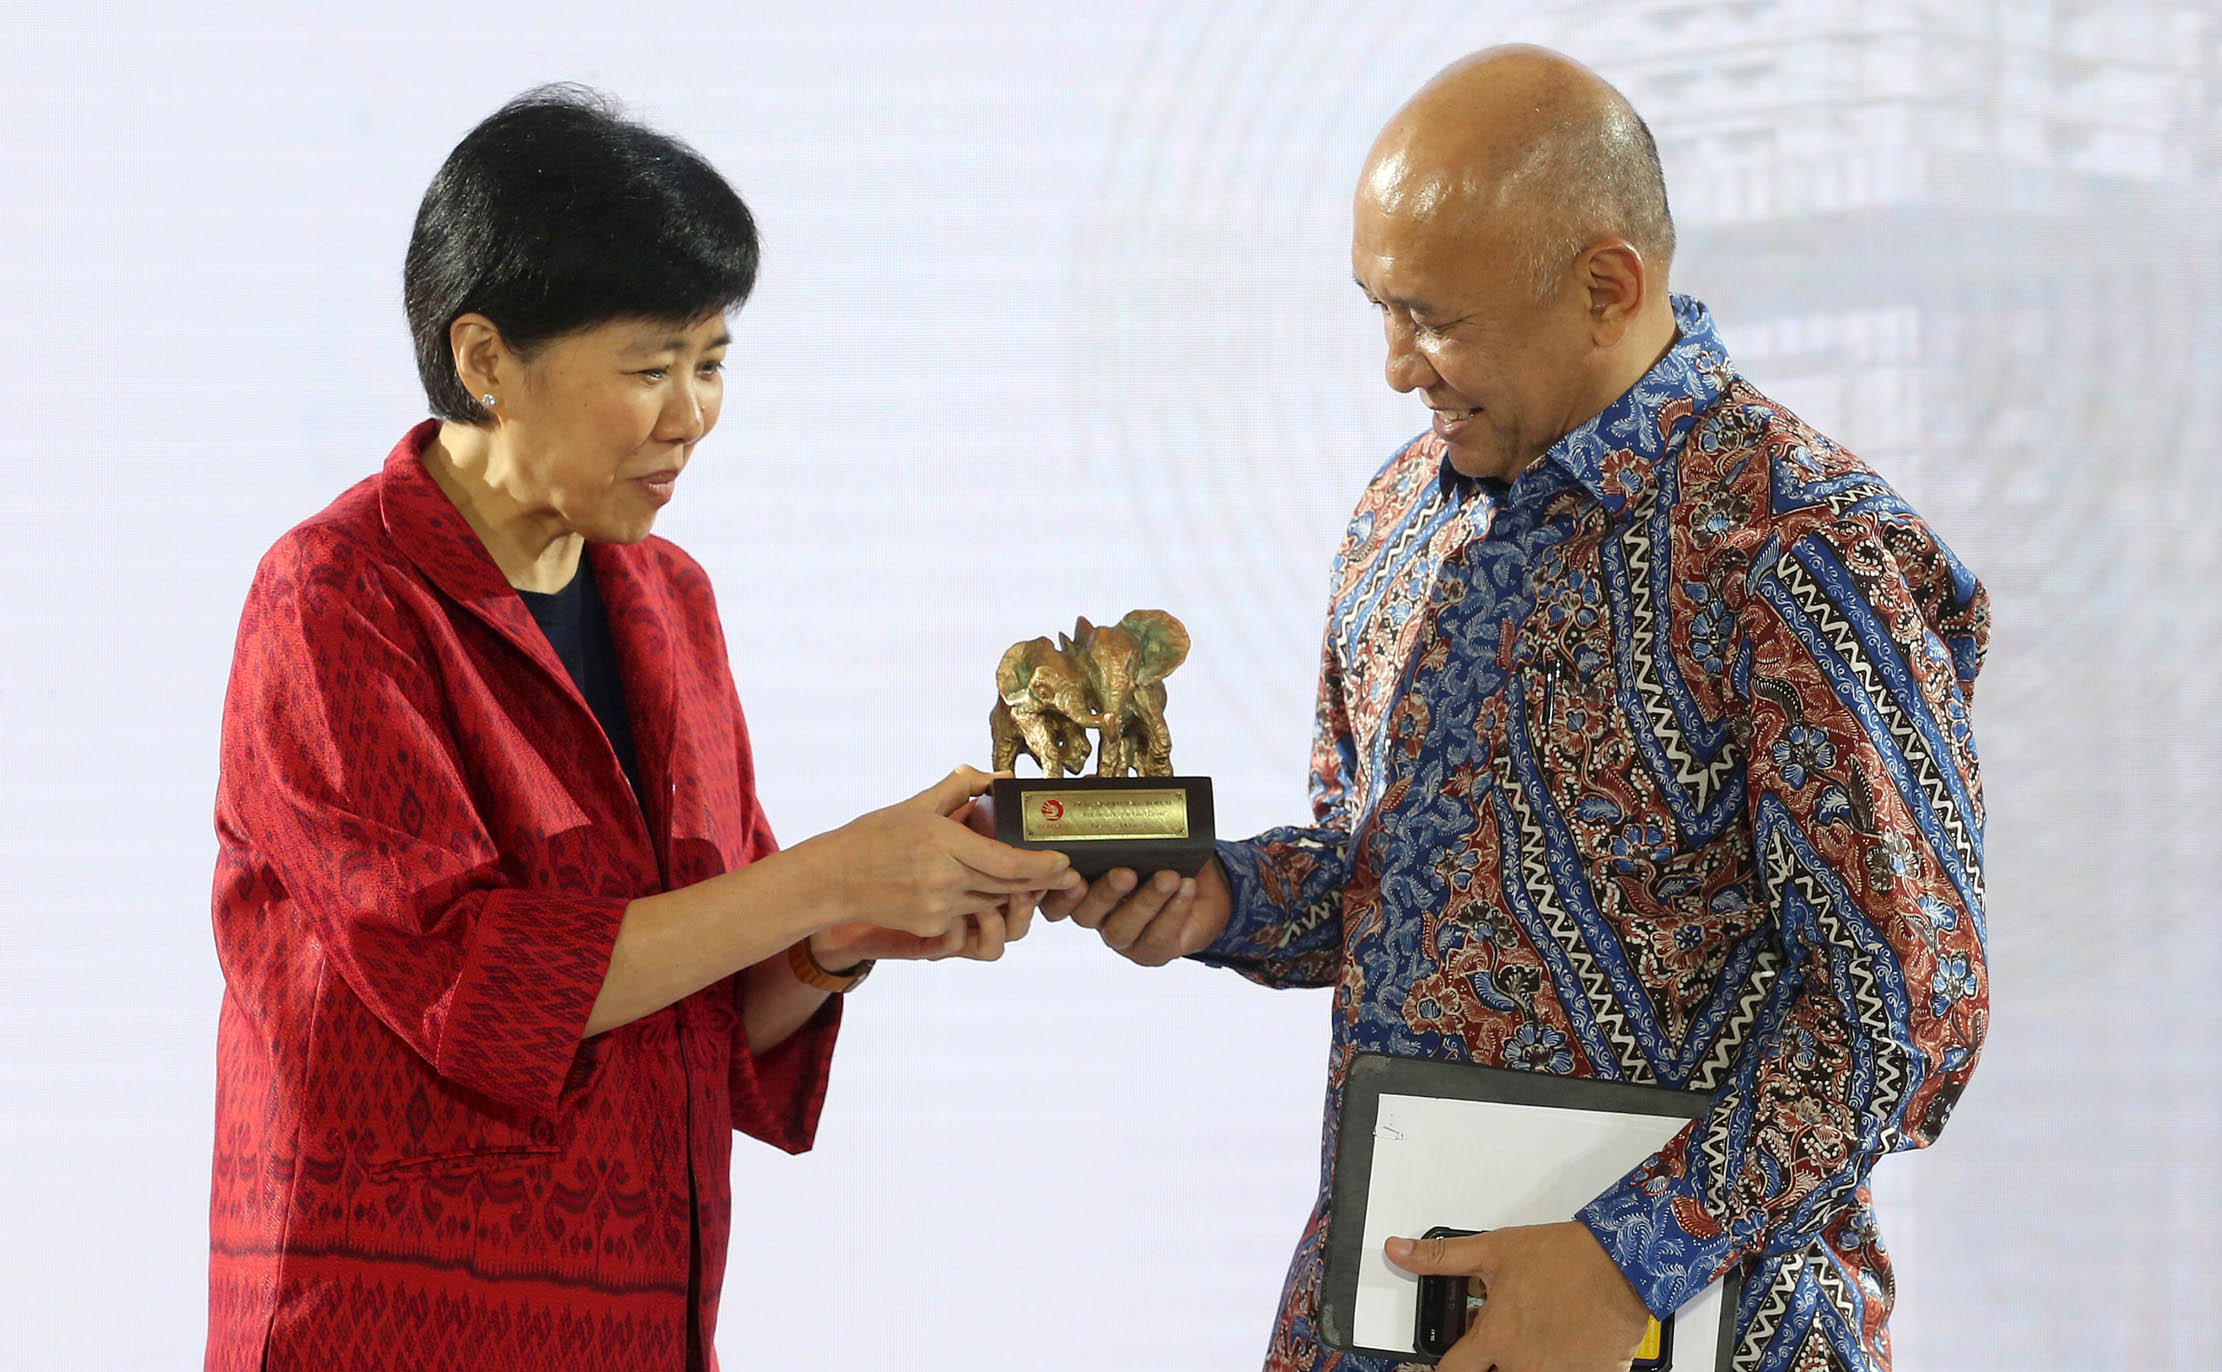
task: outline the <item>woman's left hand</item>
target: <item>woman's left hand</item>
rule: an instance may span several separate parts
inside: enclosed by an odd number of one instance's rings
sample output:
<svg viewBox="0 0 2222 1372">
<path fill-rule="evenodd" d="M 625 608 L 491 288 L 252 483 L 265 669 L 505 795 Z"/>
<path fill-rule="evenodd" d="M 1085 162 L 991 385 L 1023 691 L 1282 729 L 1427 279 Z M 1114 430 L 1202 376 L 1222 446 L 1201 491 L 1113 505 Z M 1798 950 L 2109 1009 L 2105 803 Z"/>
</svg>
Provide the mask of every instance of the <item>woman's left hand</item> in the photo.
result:
<svg viewBox="0 0 2222 1372">
<path fill-rule="evenodd" d="M 1007 943 L 1025 935 L 1033 914 L 1032 901 L 1040 899 L 1040 893 L 1032 894 L 1023 913 L 1014 920 L 1008 910 L 986 915 L 965 916 L 940 937 L 925 937 L 859 920 L 832 926 L 811 937 L 811 956 L 828 971 L 838 973 L 866 960 L 939 960 L 955 957 L 991 962 L 1000 958 Z"/>
</svg>

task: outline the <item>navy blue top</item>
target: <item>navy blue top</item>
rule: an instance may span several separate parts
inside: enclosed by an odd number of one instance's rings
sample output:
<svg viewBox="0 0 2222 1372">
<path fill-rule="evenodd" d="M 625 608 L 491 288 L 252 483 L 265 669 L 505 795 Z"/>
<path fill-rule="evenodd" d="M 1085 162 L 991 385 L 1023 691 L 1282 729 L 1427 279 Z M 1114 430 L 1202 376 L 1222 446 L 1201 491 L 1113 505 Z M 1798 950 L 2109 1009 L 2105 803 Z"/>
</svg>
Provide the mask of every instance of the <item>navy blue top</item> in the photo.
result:
<svg viewBox="0 0 2222 1372">
<path fill-rule="evenodd" d="M 600 724 L 646 814 L 646 803 L 639 774 L 621 672 L 604 605 L 586 556 L 581 556 L 576 574 L 569 584 L 555 593 L 517 591 Z"/>
</svg>

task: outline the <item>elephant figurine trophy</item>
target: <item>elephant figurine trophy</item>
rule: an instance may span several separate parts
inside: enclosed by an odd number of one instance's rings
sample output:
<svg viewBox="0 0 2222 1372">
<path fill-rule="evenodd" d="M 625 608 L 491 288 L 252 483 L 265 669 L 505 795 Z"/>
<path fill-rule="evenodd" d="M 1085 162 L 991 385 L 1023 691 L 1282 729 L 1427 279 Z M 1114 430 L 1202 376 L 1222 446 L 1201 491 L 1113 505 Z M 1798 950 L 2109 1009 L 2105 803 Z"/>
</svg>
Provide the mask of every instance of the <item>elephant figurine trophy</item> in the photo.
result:
<svg viewBox="0 0 2222 1372">
<path fill-rule="evenodd" d="M 1071 636 L 1041 637 L 1012 645 L 997 668 L 997 700 L 989 713 L 995 771 L 1010 771 L 1023 752 L 1043 770 L 1040 778 L 998 777 L 993 786 L 993 801 L 999 839 L 1016 847 L 1062 850 L 1081 874 L 1091 880 L 1116 867 L 1129 867 L 1145 878 L 1159 869 L 1193 875 L 1214 850 L 1210 778 L 1173 776 L 1164 679 L 1187 658 L 1190 638 L 1178 619 L 1160 610 L 1135 610 L 1113 625 L 1097 626 L 1080 617 Z M 1091 752 L 1097 757 L 1093 776 L 1081 776 Z"/>
</svg>

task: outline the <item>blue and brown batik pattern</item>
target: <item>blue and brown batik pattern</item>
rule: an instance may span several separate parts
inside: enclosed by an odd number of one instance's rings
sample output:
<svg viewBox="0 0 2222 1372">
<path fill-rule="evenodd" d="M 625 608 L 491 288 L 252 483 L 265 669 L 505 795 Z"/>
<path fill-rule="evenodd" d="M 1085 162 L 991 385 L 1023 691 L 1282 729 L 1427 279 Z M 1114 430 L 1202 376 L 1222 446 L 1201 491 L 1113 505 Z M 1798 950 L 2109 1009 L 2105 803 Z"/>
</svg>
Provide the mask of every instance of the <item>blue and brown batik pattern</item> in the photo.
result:
<svg viewBox="0 0 2222 1372">
<path fill-rule="evenodd" d="M 1315 823 L 1220 846 L 1236 900 L 1228 932 L 1200 957 L 1267 984 L 1334 987 L 1323 1199 L 1347 1062 L 1368 1049 L 1677 1087 L 1711 1095 L 1710 1111 L 1579 1215 L 1659 1314 L 1744 1263 L 1737 1369 L 1886 1368 L 1892 1280 L 1864 1180 L 1879 1155 L 1933 1140 L 1965 1084 L 1988 1019 L 1981 876 L 1982 803 L 1968 708 L 1989 625 L 1986 595 L 1972 576 L 1887 483 L 1736 375 L 1702 305 L 1677 297 L 1679 341 L 1635 387 L 1494 496 L 1449 472 L 1432 437 L 1409 444 L 1370 483 L 1335 561 L 1312 773 Z M 1324 1233 L 1317 1207 L 1293 1260 L 1268 1366 L 1353 1371 L 1382 1365 L 1320 1348 L 1314 1330 Z"/>
</svg>

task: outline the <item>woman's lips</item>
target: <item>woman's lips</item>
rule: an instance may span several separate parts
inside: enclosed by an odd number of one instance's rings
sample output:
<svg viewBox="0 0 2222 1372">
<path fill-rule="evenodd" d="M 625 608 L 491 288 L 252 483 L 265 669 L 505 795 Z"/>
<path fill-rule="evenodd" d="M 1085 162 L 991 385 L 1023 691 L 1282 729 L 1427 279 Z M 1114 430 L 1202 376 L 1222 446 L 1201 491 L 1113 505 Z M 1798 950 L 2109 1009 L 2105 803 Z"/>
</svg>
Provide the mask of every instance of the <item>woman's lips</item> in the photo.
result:
<svg viewBox="0 0 2222 1372">
<path fill-rule="evenodd" d="M 679 472 L 675 469 L 633 479 L 635 483 L 658 507 L 672 499 Z"/>
</svg>

